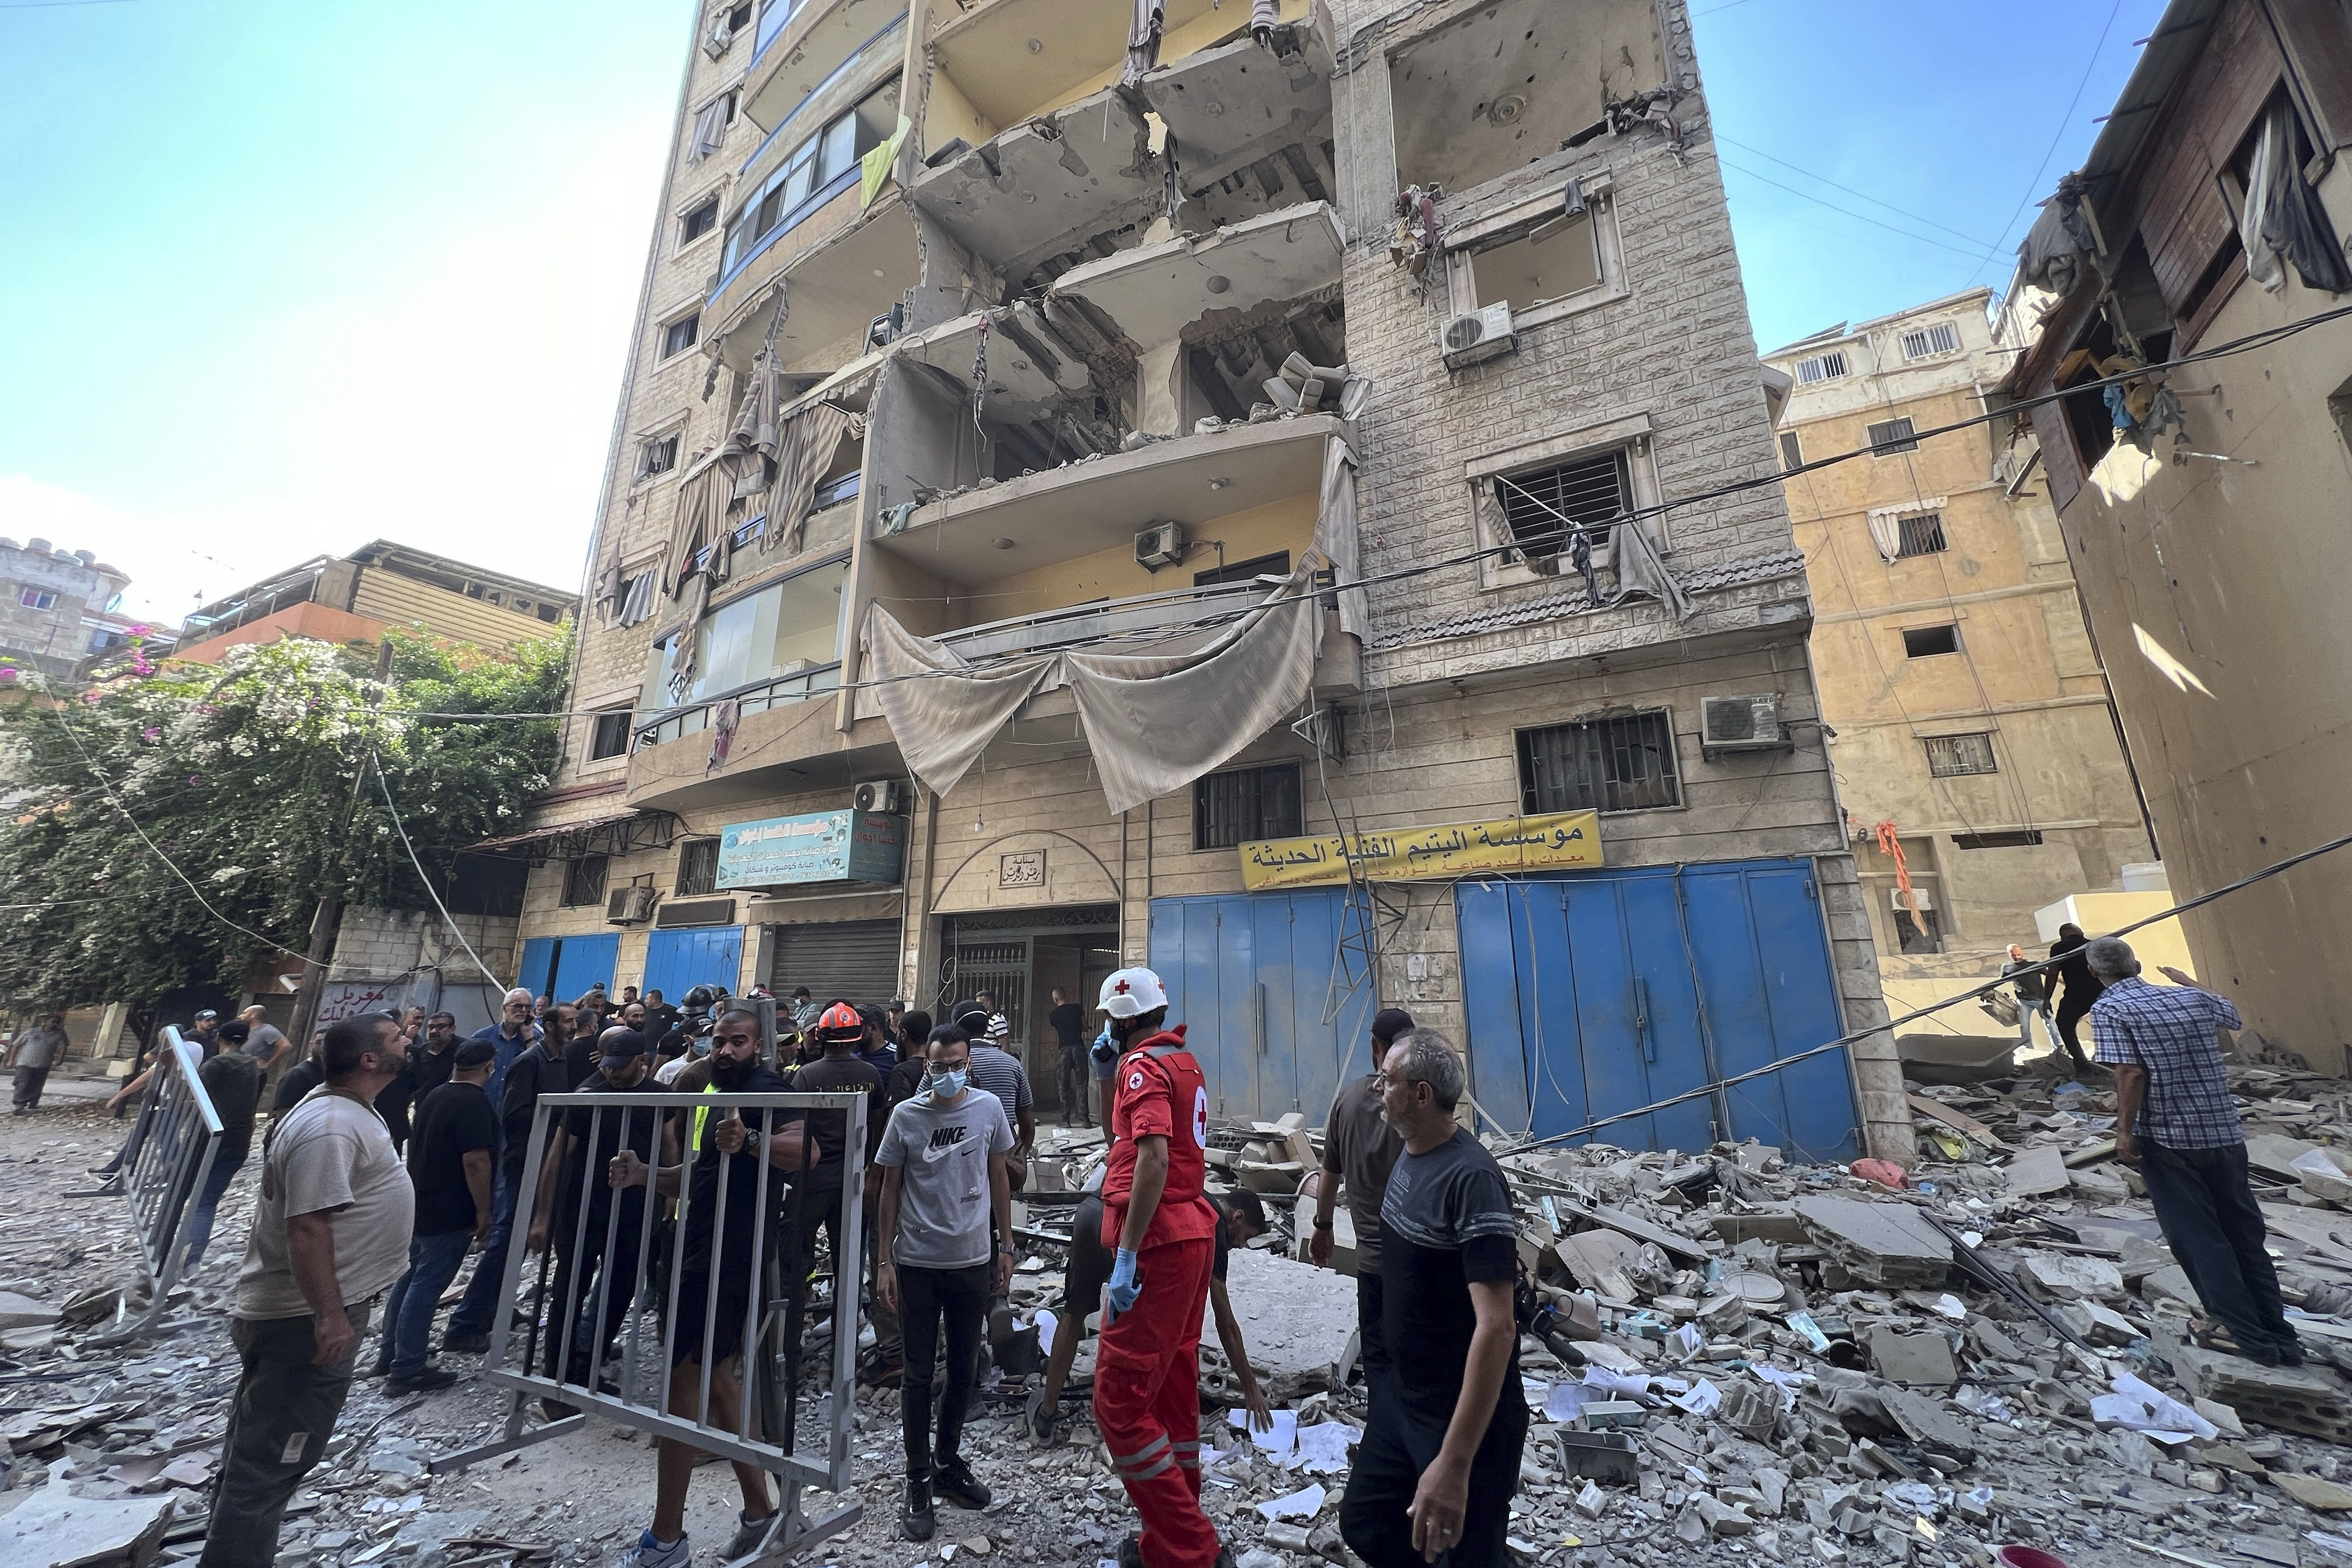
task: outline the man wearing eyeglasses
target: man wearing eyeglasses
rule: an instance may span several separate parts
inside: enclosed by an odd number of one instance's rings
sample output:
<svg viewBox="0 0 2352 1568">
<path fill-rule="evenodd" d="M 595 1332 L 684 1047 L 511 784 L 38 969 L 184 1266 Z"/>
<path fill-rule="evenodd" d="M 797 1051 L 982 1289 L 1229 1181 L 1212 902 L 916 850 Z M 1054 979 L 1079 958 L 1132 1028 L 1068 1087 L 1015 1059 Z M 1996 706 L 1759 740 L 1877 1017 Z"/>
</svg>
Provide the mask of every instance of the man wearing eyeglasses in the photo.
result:
<svg viewBox="0 0 2352 1568">
<path fill-rule="evenodd" d="M 1451 1568 L 1499 1568 L 1506 1561 L 1509 1500 L 1517 1489 L 1528 1413 L 1518 1388 L 1513 1296 L 1517 1271 L 1517 1227 L 1507 1184 L 1494 1158 L 1454 1117 L 1466 1082 L 1463 1058 L 1439 1032 L 1415 1027 L 1391 1045 L 1378 1076 L 1384 1120 L 1403 1137 L 1404 1149 L 1390 1173 L 1381 1215 L 1383 1333 L 1388 1345 L 1413 1351 L 1395 1358 L 1371 1411 L 1341 1505 L 1343 1540 L 1371 1568 L 1398 1568 L 1445 1559 Z"/>
</svg>

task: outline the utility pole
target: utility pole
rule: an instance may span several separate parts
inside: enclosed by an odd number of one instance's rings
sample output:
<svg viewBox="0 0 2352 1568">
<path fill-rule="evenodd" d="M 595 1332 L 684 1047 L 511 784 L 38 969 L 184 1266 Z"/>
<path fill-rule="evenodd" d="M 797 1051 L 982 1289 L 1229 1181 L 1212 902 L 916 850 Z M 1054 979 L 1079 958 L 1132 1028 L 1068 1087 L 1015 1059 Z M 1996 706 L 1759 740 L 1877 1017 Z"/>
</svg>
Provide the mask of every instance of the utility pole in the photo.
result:
<svg viewBox="0 0 2352 1568">
<path fill-rule="evenodd" d="M 314 1029 L 344 910 L 344 900 L 331 893 L 323 894 L 315 909 L 305 954 L 305 968 L 298 989 L 289 1037 L 295 1044 L 297 1061 L 306 1057 Z M 371 759 L 362 755 L 356 770 L 346 814 L 346 842 L 356 817 Z M 393 649 L 388 638 L 379 643 L 374 677 L 379 683 L 387 680 Z"/>
</svg>

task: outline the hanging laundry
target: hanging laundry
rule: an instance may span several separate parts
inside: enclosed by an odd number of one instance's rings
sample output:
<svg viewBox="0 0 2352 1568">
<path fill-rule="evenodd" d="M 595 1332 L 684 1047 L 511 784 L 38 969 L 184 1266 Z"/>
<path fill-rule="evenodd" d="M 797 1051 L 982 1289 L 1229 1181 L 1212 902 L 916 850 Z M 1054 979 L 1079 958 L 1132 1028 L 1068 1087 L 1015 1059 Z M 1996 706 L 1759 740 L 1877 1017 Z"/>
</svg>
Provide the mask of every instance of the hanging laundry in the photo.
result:
<svg viewBox="0 0 2352 1568">
<path fill-rule="evenodd" d="M 1122 87 L 1133 87 L 1158 64 L 1160 44 L 1165 23 L 1165 0 L 1134 0 L 1126 58 L 1120 80 Z"/>
<path fill-rule="evenodd" d="M 729 698 L 716 704 L 711 710 L 710 722 L 712 737 L 706 772 L 714 771 L 727 763 L 732 740 L 740 721 L 741 710 L 740 699 Z"/>
<path fill-rule="evenodd" d="M 2336 294 L 2352 289 L 2352 269 L 2320 198 L 2304 177 L 2299 132 L 2291 102 L 2281 97 L 2266 113 L 2249 172 L 2241 233 L 2249 274 L 2267 291 L 2277 292 L 2285 281 L 2281 258 L 2293 261 L 2305 287 Z"/>
<path fill-rule="evenodd" d="M 1879 822 L 1873 830 L 1877 847 L 1894 864 L 1899 899 L 1906 909 L 1915 916 L 1918 913 L 1918 906 L 1907 866 L 1907 859 L 1901 845 L 1895 823 L 1891 819 Z"/>
</svg>

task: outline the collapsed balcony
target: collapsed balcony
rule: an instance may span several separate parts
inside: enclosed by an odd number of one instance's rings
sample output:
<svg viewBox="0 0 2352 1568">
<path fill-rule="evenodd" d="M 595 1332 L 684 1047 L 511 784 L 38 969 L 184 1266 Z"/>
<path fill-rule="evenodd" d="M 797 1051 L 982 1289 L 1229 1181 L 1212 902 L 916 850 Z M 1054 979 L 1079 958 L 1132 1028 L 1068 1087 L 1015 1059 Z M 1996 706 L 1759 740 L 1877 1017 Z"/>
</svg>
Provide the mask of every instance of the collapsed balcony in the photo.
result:
<svg viewBox="0 0 2352 1568">
<path fill-rule="evenodd" d="M 1031 292 L 1067 268 L 1139 243 L 1160 218 L 1195 226 L 1233 223 L 1291 202 L 1329 200 L 1337 191 L 1331 143 L 1330 46 L 1305 5 L 1294 0 L 1263 44 L 1204 5 L 1171 5 L 1158 64 L 1130 87 L 1118 84 L 1125 51 L 1124 10 L 1105 5 L 1052 16 L 1052 47 L 1021 32 L 1031 11 L 1045 15 L 1045 0 L 1001 0 L 942 29 L 932 44 L 935 70 L 926 123 L 926 166 L 914 182 L 916 205 L 1017 292 Z M 1056 75 L 1034 67 L 1082 49 L 1091 51 Z"/>
</svg>

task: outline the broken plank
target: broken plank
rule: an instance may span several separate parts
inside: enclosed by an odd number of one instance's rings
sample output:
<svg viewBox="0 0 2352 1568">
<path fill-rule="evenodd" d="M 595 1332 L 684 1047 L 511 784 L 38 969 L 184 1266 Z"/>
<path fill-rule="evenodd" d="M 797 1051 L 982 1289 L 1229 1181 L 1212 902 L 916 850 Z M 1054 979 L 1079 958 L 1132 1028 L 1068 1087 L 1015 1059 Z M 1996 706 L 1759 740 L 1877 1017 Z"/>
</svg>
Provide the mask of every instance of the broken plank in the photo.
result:
<svg viewBox="0 0 2352 1568">
<path fill-rule="evenodd" d="M 1977 1120 L 1921 1094 L 1907 1094 L 1907 1100 L 1914 1110 L 1993 1150 L 2007 1152 L 2013 1148 L 1989 1127 Z"/>
<path fill-rule="evenodd" d="M 1557 1208 L 1635 1238 L 1652 1243 L 1670 1256 L 1704 1264 L 1715 1256 L 1696 1242 L 1608 1205 L 1587 1206 L 1564 1197 L 1554 1197 Z"/>
</svg>

